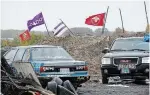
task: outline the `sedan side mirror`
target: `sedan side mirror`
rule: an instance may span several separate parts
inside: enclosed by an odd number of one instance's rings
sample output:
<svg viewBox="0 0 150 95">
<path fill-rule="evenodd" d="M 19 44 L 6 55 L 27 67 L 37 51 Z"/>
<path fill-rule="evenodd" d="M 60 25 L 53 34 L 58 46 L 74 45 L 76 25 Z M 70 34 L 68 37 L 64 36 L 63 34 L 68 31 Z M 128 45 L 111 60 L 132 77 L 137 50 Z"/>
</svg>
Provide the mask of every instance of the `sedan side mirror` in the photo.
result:
<svg viewBox="0 0 150 95">
<path fill-rule="evenodd" d="M 107 53 L 111 50 L 108 48 L 104 48 L 104 50 L 102 50 L 102 53 Z"/>
</svg>

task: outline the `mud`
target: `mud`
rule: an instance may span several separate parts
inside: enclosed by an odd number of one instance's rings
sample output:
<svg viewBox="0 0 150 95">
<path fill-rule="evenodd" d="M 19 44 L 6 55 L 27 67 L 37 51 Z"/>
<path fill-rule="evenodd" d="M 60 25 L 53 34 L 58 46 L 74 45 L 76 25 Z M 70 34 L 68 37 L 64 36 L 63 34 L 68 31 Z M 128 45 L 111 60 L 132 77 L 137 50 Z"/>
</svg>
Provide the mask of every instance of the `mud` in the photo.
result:
<svg viewBox="0 0 150 95">
<path fill-rule="evenodd" d="M 96 82 L 94 81 L 89 81 L 83 84 L 82 83 L 82 87 L 79 87 L 77 90 L 78 94 L 81 95 L 149 95 L 149 84 L 140 83 L 140 84 L 131 83 L 119 84 L 102 84 L 101 81 L 101 80 Z"/>
</svg>

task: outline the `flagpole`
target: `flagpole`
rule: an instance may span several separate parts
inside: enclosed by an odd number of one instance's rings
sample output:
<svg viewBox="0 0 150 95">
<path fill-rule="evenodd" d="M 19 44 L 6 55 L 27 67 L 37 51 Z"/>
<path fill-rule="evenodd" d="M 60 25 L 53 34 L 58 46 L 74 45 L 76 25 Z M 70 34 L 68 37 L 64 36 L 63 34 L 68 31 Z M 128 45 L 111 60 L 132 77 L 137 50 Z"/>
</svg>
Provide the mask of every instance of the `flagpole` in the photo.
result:
<svg viewBox="0 0 150 95">
<path fill-rule="evenodd" d="M 64 22 L 60 19 L 67 28 L 69 31 L 69 33 L 70 31 L 74 36 L 73 31 L 72 33 L 71 31 Z"/>
<path fill-rule="evenodd" d="M 145 12 L 147 21 L 147 25 L 148 31 L 147 30 L 146 28 L 146 32 L 149 32 L 150 32 L 149 29 L 149 24 L 147 12 L 146 5 L 146 4 L 144 0 Z"/>
<path fill-rule="evenodd" d="M 50 36 L 49 32 L 48 32 L 48 28 L 47 28 L 46 22 L 45 22 L 44 16 L 43 16 L 43 19 L 44 19 L 44 25 L 45 25 L 48 35 Z M 43 15 L 43 14 L 42 14 Z"/>
<path fill-rule="evenodd" d="M 109 7 L 108 5 L 107 10 L 104 23 L 102 31 L 102 35 L 104 33 L 106 21 L 108 13 Z"/>
<path fill-rule="evenodd" d="M 48 35 L 50 36 L 49 32 L 48 31 L 47 25 L 46 24 L 44 20 L 44 24 L 46 28 Z"/>
<path fill-rule="evenodd" d="M 124 28 L 122 16 L 121 9 L 119 8 L 121 20 L 123 32 L 124 34 Z"/>
</svg>

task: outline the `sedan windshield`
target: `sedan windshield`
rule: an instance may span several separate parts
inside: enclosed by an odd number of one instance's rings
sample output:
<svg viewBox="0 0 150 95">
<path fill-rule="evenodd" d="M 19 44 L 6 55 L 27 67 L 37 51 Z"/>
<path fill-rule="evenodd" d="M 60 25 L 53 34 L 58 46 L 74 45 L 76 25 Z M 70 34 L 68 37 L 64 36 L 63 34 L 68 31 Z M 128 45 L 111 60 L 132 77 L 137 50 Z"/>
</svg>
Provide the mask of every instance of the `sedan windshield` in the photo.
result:
<svg viewBox="0 0 150 95">
<path fill-rule="evenodd" d="M 63 48 L 57 47 L 35 47 L 37 48 L 32 48 L 31 55 L 32 53 L 32 60 L 73 60 L 73 59 Z"/>
<path fill-rule="evenodd" d="M 149 51 L 149 42 L 143 42 L 145 41 L 141 38 L 135 38 L 133 39 L 119 39 L 115 41 L 111 49 L 111 51 L 136 51 L 134 50 L 141 51 Z"/>
</svg>

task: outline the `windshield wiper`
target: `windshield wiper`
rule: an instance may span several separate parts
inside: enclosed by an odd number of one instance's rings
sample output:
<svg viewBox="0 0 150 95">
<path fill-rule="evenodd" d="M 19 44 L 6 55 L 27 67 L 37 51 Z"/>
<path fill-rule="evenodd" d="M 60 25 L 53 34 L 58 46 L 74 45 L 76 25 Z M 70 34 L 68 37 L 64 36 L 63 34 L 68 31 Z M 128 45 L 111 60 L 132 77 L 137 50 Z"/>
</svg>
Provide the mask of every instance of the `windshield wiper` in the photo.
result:
<svg viewBox="0 0 150 95">
<path fill-rule="evenodd" d="M 113 50 L 110 51 L 126 51 L 128 50 L 120 49 L 115 49 Z"/>
<path fill-rule="evenodd" d="M 143 49 L 132 49 L 128 51 L 135 51 L 133 50 L 142 51 L 147 51 Z"/>
</svg>

